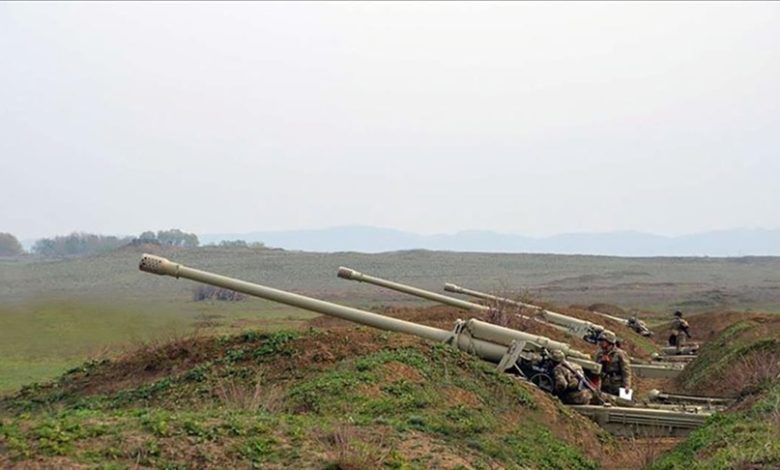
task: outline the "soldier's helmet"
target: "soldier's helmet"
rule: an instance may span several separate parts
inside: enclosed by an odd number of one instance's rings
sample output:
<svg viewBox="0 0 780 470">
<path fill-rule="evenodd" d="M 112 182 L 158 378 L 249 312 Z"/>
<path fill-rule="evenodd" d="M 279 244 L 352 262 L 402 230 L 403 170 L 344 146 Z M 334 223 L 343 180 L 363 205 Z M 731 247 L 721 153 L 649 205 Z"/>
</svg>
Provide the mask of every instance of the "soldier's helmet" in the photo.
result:
<svg viewBox="0 0 780 470">
<path fill-rule="evenodd" d="M 678 310 L 674 312 L 674 316 L 677 317 L 681 318 L 683 315 L 681 311 Z"/>
<path fill-rule="evenodd" d="M 553 361 L 559 363 L 565 360 L 565 354 L 560 350 L 553 350 L 550 356 Z"/>
<path fill-rule="evenodd" d="M 617 340 L 616 334 L 608 330 L 604 330 L 599 337 L 599 341 L 603 340 L 608 342 L 612 344 L 616 344 Z"/>
</svg>

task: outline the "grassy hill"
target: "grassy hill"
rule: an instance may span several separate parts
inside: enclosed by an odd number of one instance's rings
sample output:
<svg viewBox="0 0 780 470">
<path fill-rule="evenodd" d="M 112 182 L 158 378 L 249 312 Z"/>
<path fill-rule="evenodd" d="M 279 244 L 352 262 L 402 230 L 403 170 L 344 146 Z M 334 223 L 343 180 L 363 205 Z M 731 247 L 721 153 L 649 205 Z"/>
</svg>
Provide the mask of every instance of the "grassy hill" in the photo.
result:
<svg viewBox="0 0 780 470">
<path fill-rule="evenodd" d="M 736 406 L 728 412 L 714 416 L 684 442 L 654 464 L 653 469 L 691 468 L 696 469 L 728 468 L 773 469 L 780 467 L 780 316 L 734 314 L 711 315 L 692 322 L 692 327 L 706 335 L 713 329 L 722 329 L 703 347 L 699 357 L 678 378 L 678 385 L 683 392 L 713 396 L 731 396 L 739 399 Z"/>
<path fill-rule="evenodd" d="M 614 452 L 611 438 L 590 422 L 528 385 L 497 372 L 490 365 L 445 346 L 363 329 L 348 328 L 289 333 L 262 334 L 250 331 L 240 335 L 183 339 L 157 348 L 142 349 L 112 361 L 86 363 L 48 384 L 30 386 L 0 403 L 0 466 L 35 464 L 53 467 L 84 465 L 127 467 L 138 465 L 165 468 L 210 468 L 258 465 L 267 468 L 514 468 L 597 468 L 599 459 Z"/>
</svg>

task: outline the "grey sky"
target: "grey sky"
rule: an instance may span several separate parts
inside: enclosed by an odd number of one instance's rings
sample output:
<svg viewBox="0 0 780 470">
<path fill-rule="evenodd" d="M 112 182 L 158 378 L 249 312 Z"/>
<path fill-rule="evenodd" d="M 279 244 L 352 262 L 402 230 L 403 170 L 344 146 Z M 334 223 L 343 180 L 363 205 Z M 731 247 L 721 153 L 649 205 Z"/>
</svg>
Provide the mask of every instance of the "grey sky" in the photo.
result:
<svg viewBox="0 0 780 470">
<path fill-rule="evenodd" d="M 596 4 L 572 3 L 430 4 L 408 3 L 345 4 L 325 3 L 148 4 L 142 3 L 0 4 L 0 229 L 27 238 L 82 231 L 125 234 L 174 226 L 199 233 L 323 227 L 362 223 L 432 234 L 478 228 L 531 235 L 587 231 L 636 230 L 670 235 L 734 227 L 780 228 L 780 3 Z"/>
</svg>

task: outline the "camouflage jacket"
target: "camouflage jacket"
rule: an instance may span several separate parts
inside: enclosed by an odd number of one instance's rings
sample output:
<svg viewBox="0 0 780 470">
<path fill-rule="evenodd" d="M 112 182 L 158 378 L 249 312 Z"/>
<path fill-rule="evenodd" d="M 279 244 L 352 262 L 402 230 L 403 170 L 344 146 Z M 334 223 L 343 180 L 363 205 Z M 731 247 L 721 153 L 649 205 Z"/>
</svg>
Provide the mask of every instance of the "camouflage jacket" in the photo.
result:
<svg viewBox="0 0 780 470">
<path fill-rule="evenodd" d="M 684 332 L 687 332 L 689 328 L 689 325 L 687 321 L 681 318 L 675 318 L 672 322 L 672 330 L 674 334 L 679 335 Z"/>
<path fill-rule="evenodd" d="M 576 376 L 578 375 L 583 376 L 583 370 L 578 364 L 570 363 L 565 361 L 553 367 L 553 371 L 554 388 L 556 393 L 562 393 L 579 390 L 580 379 Z M 573 371 L 577 371 L 576 375 Z"/>
<path fill-rule="evenodd" d="M 631 388 L 632 380 L 629 355 L 621 349 L 616 347 L 608 351 L 604 350 L 599 351 L 595 357 L 595 361 L 601 364 L 602 368 L 601 376 L 603 383 L 626 388 Z"/>
</svg>

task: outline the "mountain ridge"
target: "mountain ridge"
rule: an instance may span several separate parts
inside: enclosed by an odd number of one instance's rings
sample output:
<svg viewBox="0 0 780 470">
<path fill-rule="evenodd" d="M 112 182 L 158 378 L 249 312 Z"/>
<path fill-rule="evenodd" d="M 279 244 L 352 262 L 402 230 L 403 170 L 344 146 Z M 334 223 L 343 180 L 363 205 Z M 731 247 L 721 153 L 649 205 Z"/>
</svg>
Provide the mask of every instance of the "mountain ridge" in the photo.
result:
<svg viewBox="0 0 780 470">
<path fill-rule="evenodd" d="M 566 233 L 543 237 L 535 237 L 484 230 L 464 230 L 449 234 L 424 235 L 396 229 L 359 225 L 315 229 L 268 231 L 255 231 L 242 233 L 198 234 L 202 243 L 217 243 L 224 240 L 244 240 L 248 242 L 262 242 L 269 246 L 292 250 L 323 252 L 351 251 L 373 253 L 418 249 L 441 251 L 498 253 L 543 253 L 641 257 L 652 256 L 700 256 L 723 257 L 758 256 L 780 256 L 780 229 L 735 229 L 710 231 L 678 236 L 666 236 L 634 231 Z"/>
</svg>

